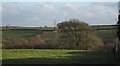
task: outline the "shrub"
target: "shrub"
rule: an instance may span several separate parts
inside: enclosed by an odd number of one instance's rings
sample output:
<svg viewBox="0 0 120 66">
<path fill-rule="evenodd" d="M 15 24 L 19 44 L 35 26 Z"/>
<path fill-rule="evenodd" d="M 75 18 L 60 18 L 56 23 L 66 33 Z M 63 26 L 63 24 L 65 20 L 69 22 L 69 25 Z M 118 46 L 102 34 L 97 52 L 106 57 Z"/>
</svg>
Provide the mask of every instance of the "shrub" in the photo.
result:
<svg viewBox="0 0 120 66">
<path fill-rule="evenodd" d="M 1 47 L 6 48 L 13 48 L 17 49 L 28 48 L 44 48 L 45 44 L 46 44 L 44 40 L 43 40 L 39 37 L 31 37 L 33 38 L 29 38 L 15 39 L 6 39 L 2 40 L 2 44 L 3 46 Z"/>
</svg>

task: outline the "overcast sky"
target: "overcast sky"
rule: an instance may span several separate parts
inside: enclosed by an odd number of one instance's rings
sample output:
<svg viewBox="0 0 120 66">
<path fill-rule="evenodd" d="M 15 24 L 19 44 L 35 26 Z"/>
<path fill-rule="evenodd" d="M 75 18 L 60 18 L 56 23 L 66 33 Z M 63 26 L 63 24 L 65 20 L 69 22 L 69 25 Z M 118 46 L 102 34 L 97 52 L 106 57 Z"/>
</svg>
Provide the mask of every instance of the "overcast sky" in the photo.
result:
<svg viewBox="0 0 120 66">
<path fill-rule="evenodd" d="M 54 21 L 59 22 L 66 20 L 73 19 L 80 19 L 78 20 L 83 21 L 91 25 L 100 25 L 107 24 L 112 25 L 110 24 L 115 24 L 117 23 L 118 7 L 118 3 L 116 2 L 5 2 L 1 4 L 3 5 L 1 6 L 0 7 L 0 11 L 2 11 L 2 25 L 6 25 L 21 26 L 54 26 Z"/>
</svg>

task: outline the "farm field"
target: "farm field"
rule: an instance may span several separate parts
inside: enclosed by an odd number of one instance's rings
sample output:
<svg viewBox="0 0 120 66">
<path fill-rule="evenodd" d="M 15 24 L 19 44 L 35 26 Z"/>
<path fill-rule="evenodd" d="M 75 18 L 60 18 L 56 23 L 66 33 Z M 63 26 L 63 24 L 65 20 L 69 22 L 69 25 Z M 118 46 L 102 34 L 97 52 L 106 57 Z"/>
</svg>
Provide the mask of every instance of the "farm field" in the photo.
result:
<svg viewBox="0 0 120 66">
<path fill-rule="evenodd" d="M 7 29 L 3 28 L 4 31 L 2 31 L 2 37 L 3 39 L 6 38 L 4 39 L 13 38 L 22 38 L 31 37 L 42 34 L 44 31 L 45 30 L 54 30 L 54 27 L 17 27 L 11 30 L 5 30 Z M 94 29 L 109 29 L 107 30 L 96 30 L 95 33 L 97 36 L 105 40 L 108 39 L 115 39 L 116 37 L 116 30 L 112 29 L 117 27 L 113 26 L 103 26 L 105 25 L 101 26 L 97 26 L 93 25 L 94 26 L 90 26 Z M 111 29 L 113 30 L 108 30 Z"/>
<path fill-rule="evenodd" d="M 16 39 L 21 38 L 34 37 L 34 36 L 39 35 L 43 33 L 43 31 L 37 30 L 25 30 L 27 31 L 23 30 L 4 30 L 6 31 L 2 31 L 2 38 L 5 39 L 18 38 Z M 96 33 L 95 34 L 100 38 L 104 39 L 105 40 L 109 40 L 114 39 L 118 36 L 117 35 L 115 30 L 98 30 L 94 32 Z"/>
<path fill-rule="evenodd" d="M 43 31 L 48 30 L 52 30 L 55 28 L 51 27 L 17 27 L 15 28 L 9 28 L 11 29 L 2 28 L 2 30 L 0 32 L 3 34 L 1 35 L 0 36 L 1 37 L 3 38 L 1 39 L 10 39 L 14 38 L 17 39 L 22 38 L 33 37 L 37 35 L 39 35 L 43 33 Z"/>
<path fill-rule="evenodd" d="M 34 49 L 3 49 L 2 52 L 2 61 L 3 59 L 2 63 L 5 64 L 114 64 L 115 62 L 115 60 L 113 54 L 110 52 L 94 51 L 87 50 L 89 51 L 81 50 L 56 50 L 40 49 L 42 50 Z"/>
<path fill-rule="evenodd" d="M 5 39 L 18 38 L 16 39 L 23 38 L 32 37 L 42 33 L 41 31 L 37 30 L 26 30 L 28 31 L 22 30 L 4 30 L 6 31 L 2 31 L 2 38 Z"/>
<path fill-rule="evenodd" d="M 53 30 L 55 28 L 53 27 L 24 27 L 14 26 L 16 27 L 12 26 L 14 27 L 5 28 L 5 26 L 1 29 L 4 30 L 10 30 L 10 29 L 14 30 L 14 29 L 18 30 L 22 29 L 23 30 L 32 30 L 30 29 L 35 30 Z"/>
<path fill-rule="evenodd" d="M 94 33 L 97 34 L 95 35 L 104 40 L 112 40 L 116 38 L 117 36 L 117 31 L 113 30 L 98 30 Z"/>
</svg>

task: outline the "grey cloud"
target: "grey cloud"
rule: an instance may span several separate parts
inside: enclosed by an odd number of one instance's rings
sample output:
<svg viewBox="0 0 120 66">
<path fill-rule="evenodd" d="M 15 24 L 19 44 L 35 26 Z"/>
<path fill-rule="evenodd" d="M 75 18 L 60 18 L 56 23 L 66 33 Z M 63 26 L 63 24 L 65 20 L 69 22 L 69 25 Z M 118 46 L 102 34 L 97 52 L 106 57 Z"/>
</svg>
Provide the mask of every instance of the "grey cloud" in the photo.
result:
<svg viewBox="0 0 120 66">
<path fill-rule="evenodd" d="M 90 3 L 92 4 L 88 6 L 90 7 L 82 7 L 78 6 L 79 3 L 69 3 L 65 3 L 61 5 L 57 5 L 52 3 L 37 3 L 36 5 L 30 6 L 18 6 L 14 3 L 5 3 L 3 6 L 4 9 L 3 14 L 3 25 L 8 25 L 6 24 L 14 25 L 31 26 L 45 26 L 45 25 L 49 26 L 53 26 L 54 20 L 61 21 L 71 19 L 78 19 L 82 21 L 86 22 L 90 24 L 114 24 L 115 22 L 116 17 L 117 19 L 117 4 L 115 3 Z M 76 6 L 75 4 L 76 4 L 78 5 Z"/>
</svg>

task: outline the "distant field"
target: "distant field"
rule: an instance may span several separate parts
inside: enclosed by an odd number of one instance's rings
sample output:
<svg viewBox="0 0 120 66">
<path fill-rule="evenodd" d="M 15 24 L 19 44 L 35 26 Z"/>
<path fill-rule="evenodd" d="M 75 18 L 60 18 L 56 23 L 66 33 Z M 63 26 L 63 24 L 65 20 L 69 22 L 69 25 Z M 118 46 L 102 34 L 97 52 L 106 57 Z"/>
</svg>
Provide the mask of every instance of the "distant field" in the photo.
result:
<svg viewBox="0 0 120 66">
<path fill-rule="evenodd" d="M 7 30 L 14 29 L 12 30 L 17 29 L 19 29 L 26 30 L 24 29 L 29 30 L 29 29 L 36 30 L 54 30 L 54 27 L 11 27 L 9 28 L 2 28 L 2 30 Z"/>
<path fill-rule="evenodd" d="M 3 49 L 2 52 L 2 61 L 3 59 L 2 63 L 5 64 L 114 64 L 115 62 L 115 60 L 113 54 L 111 52 L 107 52 L 93 51 L 77 50 L 49 50 L 45 49 L 47 50 L 43 49 L 44 50 L 40 49 L 42 50 L 34 49 Z"/>
<path fill-rule="evenodd" d="M 5 30 L 5 28 L 3 32 L 2 30 L 2 37 L 3 39 L 10 38 L 18 38 L 16 39 L 21 38 L 31 37 L 42 34 L 44 32 L 40 30 L 52 30 L 55 28 L 53 27 L 18 27 L 14 29 L 18 29 L 19 29 L 21 30 L 16 30 L 12 29 L 14 30 Z M 109 40 L 114 39 L 118 36 L 115 35 L 117 35 L 115 29 L 114 31 L 113 28 L 116 28 L 112 26 L 91 26 L 95 29 L 103 29 L 109 28 L 107 29 L 109 30 L 96 30 L 95 33 L 98 37 L 103 39 L 104 40 Z M 55 36 L 53 35 L 52 36 L 51 34 L 50 39 L 55 39 L 53 37 Z M 112 29 L 112 30 L 110 30 L 108 29 Z M 58 33 L 57 35 L 59 35 Z"/>
<path fill-rule="evenodd" d="M 111 40 L 116 38 L 117 36 L 117 32 L 114 30 L 99 30 L 95 32 L 96 35 L 104 40 Z"/>
<path fill-rule="evenodd" d="M 112 29 L 117 29 L 117 26 L 110 25 L 112 26 L 108 25 L 92 25 L 91 27 L 95 29 L 109 29 L 107 30 Z"/>
<path fill-rule="evenodd" d="M 34 31 L 29 30 L 25 31 L 21 30 L 5 30 L 7 31 L 2 31 L 2 37 L 3 39 L 7 39 L 10 38 L 8 39 L 13 38 L 18 38 L 16 39 L 21 38 L 31 37 L 42 34 L 43 32 L 39 30 L 32 30 Z M 115 39 L 117 37 L 116 34 L 117 36 L 116 31 L 112 30 L 99 30 L 95 32 L 96 35 L 101 38 L 105 40 L 109 39 L 112 40 L 110 39 Z M 49 39 L 55 39 L 53 37 L 56 35 L 52 35 L 50 36 L 51 38 Z M 57 35 L 59 35 L 58 33 Z"/>
<path fill-rule="evenodd" d="M 17 38 L 17 39 L 21 38 L 32 37 L 42 33 L 41 31 L 35 30 L 31 31 L 31 30 L 24 31 L 26 30 L 4 30 L 6 31 L 2 31 L 2 38 L 5 39 Z"/>
</svg>

